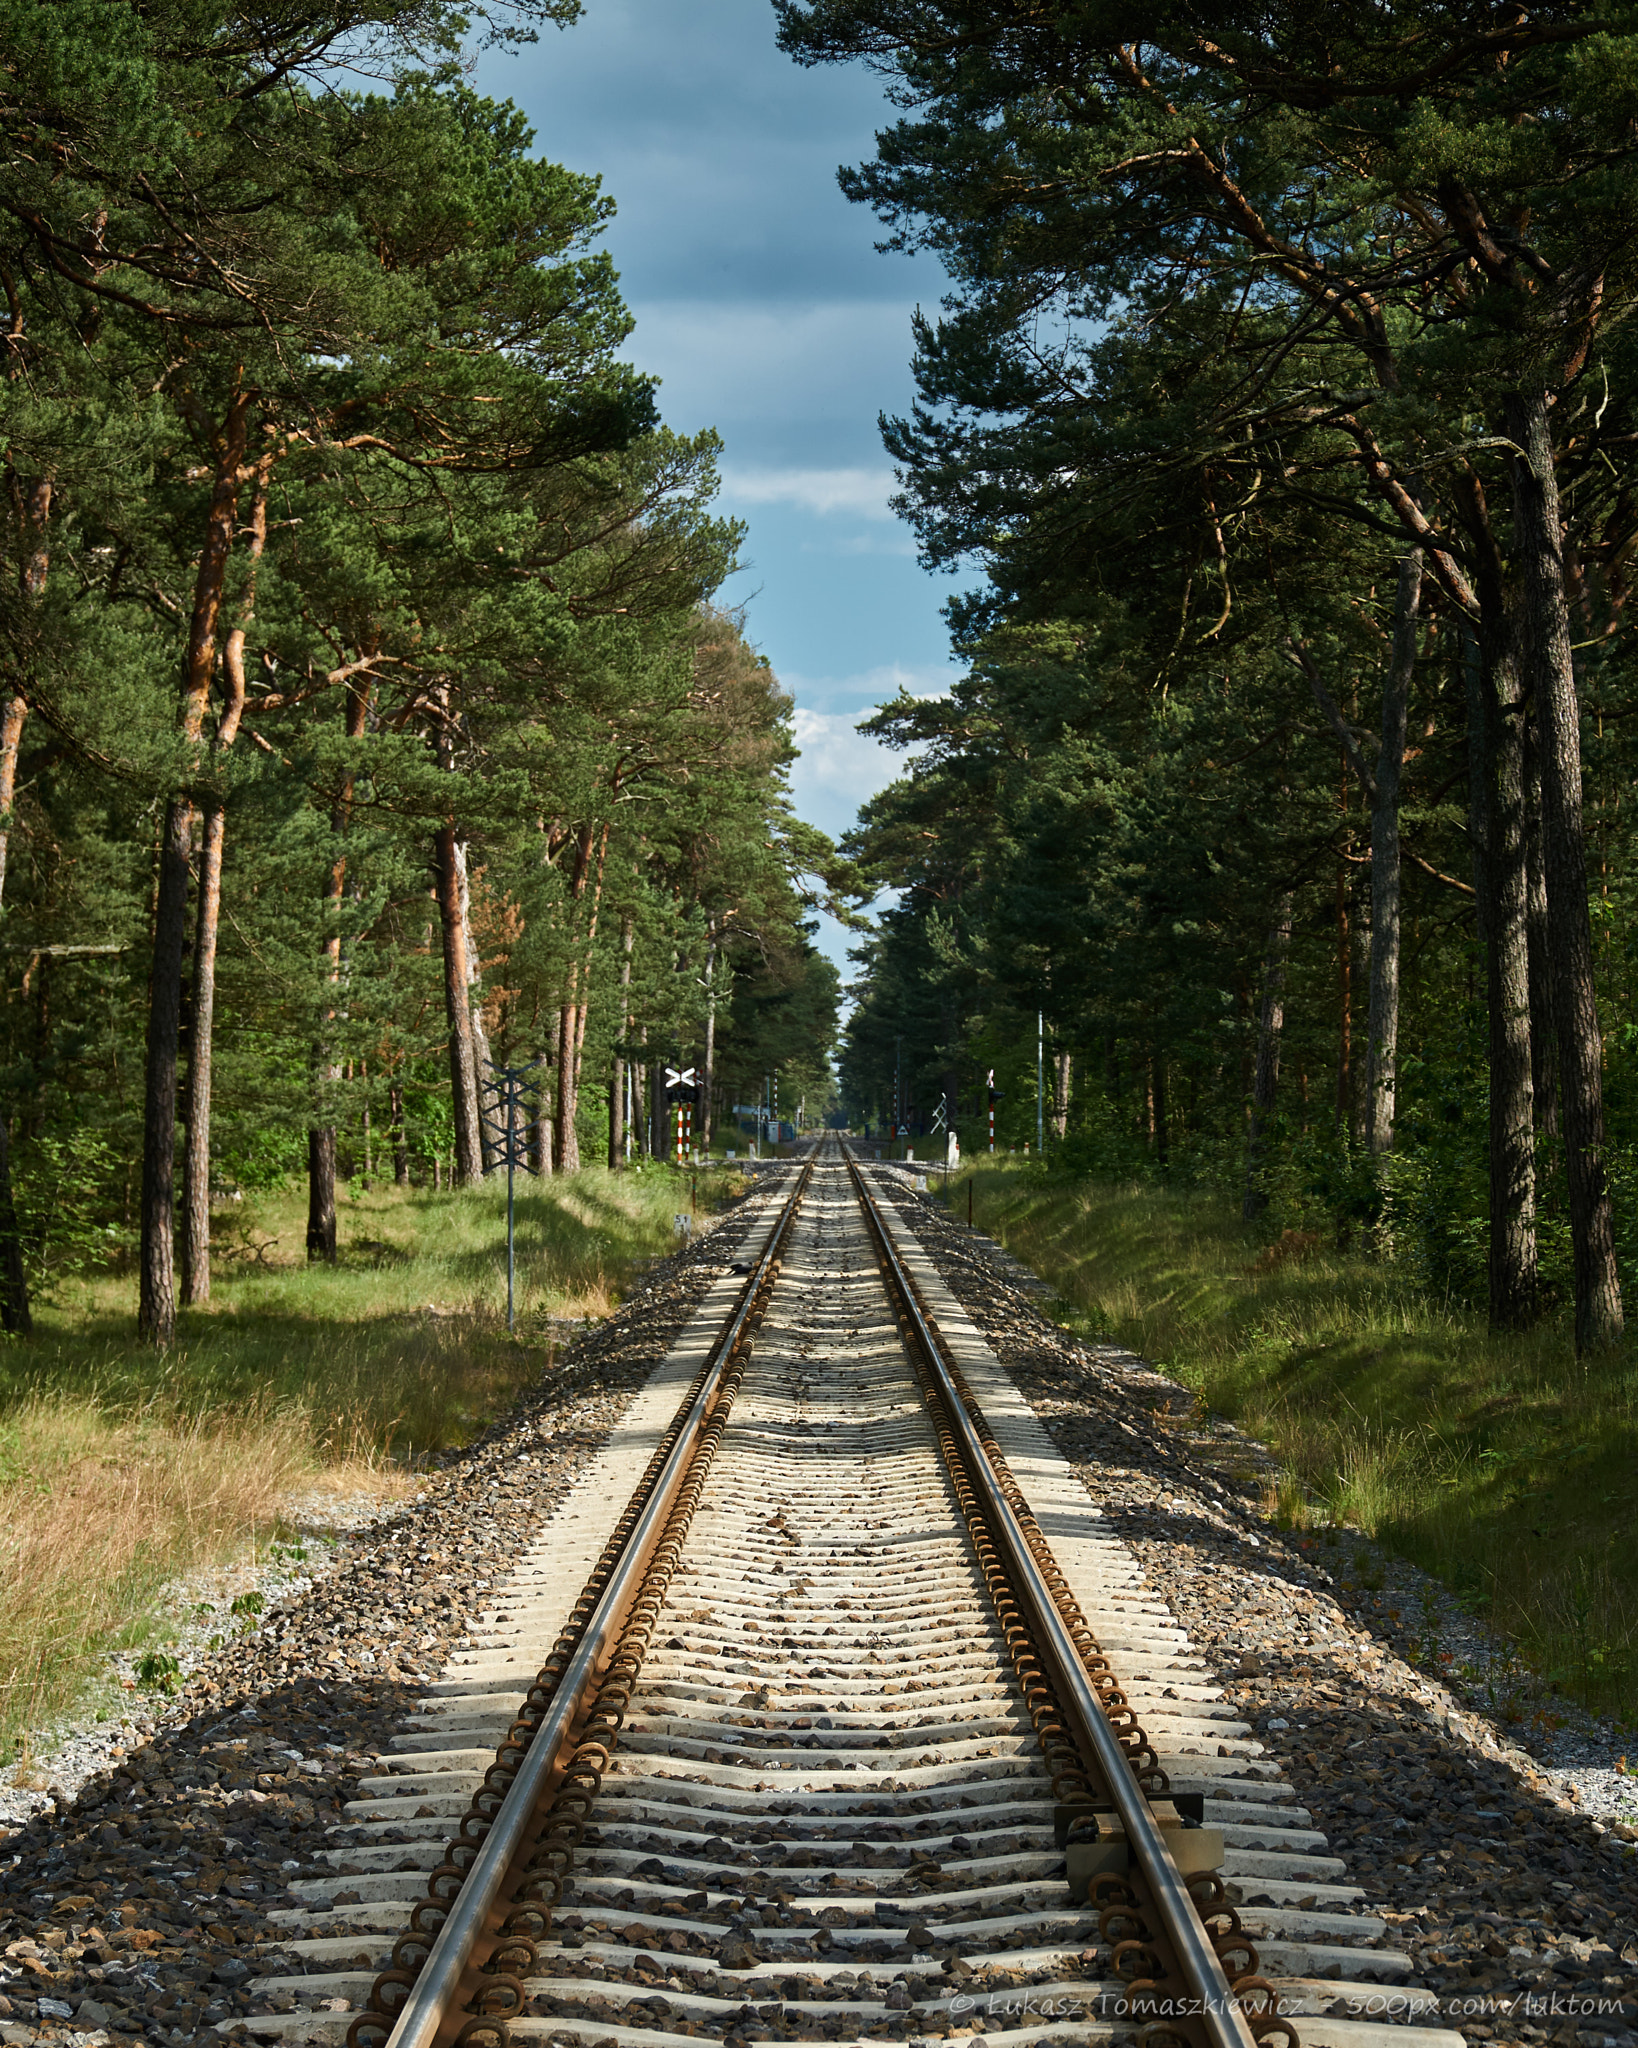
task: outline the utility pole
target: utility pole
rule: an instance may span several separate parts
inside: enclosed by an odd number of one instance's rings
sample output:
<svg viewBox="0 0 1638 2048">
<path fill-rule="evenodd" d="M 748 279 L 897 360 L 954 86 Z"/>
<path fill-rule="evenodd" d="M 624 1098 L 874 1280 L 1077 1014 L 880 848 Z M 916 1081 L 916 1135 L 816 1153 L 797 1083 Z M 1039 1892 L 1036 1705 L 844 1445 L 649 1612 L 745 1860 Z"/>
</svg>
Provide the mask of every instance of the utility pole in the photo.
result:
<svg viewBox="0 0 1638 2048">
<path fill-rule="evenodd" d="M 504 1160 L 507 1173 L 507 1330 L 515 1329 L 515 1214 L 514 1181 L 516 1167 L 528 1165 L 526 1096 L 533 1086 L 538 1060 L 515 1066 L 498 1064 L 487 1060 L 493 1079 L 493 1094 L 487 1107 L 479 1110 L 498 1161 Z"/>
<path fill-rule="evenodd" d="M 1037 1059 L 1037 1156 L 1044 1153 L 1044 1100 L 1043 1091 L 1044 1069 L 1044 1033 L 1043 1012 L 1038 1008 Z"/>
</svg>

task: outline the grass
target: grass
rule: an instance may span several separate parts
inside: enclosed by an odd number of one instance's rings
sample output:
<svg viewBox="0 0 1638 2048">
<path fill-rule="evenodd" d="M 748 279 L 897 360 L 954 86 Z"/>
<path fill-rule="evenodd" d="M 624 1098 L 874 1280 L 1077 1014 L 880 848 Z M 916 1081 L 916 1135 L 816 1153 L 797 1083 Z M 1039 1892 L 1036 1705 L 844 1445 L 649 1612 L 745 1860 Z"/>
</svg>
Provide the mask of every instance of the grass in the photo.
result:
<svg viewBox="0 0 1638 2048">
<path fill-rule="evenodd" d="M 176 1344 L 162 1355 L 134 1340 L 135 1277 L 112 1270 L 87 1276 L 40 1309 L 32 1339 L 0 1341 L 0 1757 L 27 1755 L 31 1735 L 82 1701 L 108 1671 L 109 1652 L 143 1645 L 164 1627 L 164 1588 L 184 1573 L 251 1553 L 279 1535 L 287 1498 L 295 1488 L 402 1494 L 416 1465 L 471 1438 L 540 1375 L 575 1323 L 609 1314 L 644 1263 L 674 1247 L 673 1215 L 688 1204 L 686 1182 L 655 1168 L 628 1176 L 591 1168 L 570 1180 L 520 1186 L 516 1204 L 518 1331 L 505 1328 L 505 1184 L 440 1195 L 386 1185 L 342 1200 L 336 1266 L 306 1264 L 304 1190 L 254 1197 L 215 1216 L 213 1302 L 182 1316 Z"/>
<path fill-rule="evenodd" d="M 1285 1522 L 1350 1524 L 1437 1575 L 1512 1642 L 1539 1686 L 1629 1723 L 1638 1721 L 1638 1373 L 1625 1353 L 1590 1367 L 1577 1362 L 1567 1322 L 1551 1321 L 1522 1336 L 1494 1337 L 1482 1318 L 1425 1296 L 1382 1265 L 1335 1251 L 1315 1233 L 1288 1232 L 1269 1242 L 1220 1195 L 1157 1185 L 1053 1182 L 1035 1169 L 997 1163 L 973 1174 L 975 1221 L 1055 1288 L 1062 1322 L 1132 1348 L 1273 1449 L 1284 1468 L 1269 1505 Z M 964 1215 L 967 1195 L 960 1179 L 950 1187 L 951 1208 Z M 1495 1703 L 1506 1714 L 1525 1710 L 1504 1692 Z"/>
</svg>

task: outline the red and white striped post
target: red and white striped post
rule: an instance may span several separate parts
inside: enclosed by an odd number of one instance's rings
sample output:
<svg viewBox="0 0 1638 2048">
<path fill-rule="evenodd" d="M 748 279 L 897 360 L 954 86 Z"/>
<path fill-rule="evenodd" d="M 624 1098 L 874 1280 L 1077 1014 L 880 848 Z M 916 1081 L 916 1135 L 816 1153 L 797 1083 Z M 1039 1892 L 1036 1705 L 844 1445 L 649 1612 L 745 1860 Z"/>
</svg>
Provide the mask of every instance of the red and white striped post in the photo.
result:
<svg viewBox="0 0 1638 2048">
<path fill-rule="evenodd" d="M 991 1155 L 995 1154 L 995 1105 L 994 1070 L 990 1069 L 987 1074 L 988 1110 L 988 1148 Z"/>
</svg>

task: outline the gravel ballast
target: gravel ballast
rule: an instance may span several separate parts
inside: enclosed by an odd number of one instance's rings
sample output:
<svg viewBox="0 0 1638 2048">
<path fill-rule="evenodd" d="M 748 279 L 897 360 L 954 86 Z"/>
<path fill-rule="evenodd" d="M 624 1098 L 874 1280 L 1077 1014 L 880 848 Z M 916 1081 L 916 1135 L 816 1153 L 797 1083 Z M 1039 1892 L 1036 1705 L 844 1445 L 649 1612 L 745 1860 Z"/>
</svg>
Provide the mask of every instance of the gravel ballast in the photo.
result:
<svg viewBox="0 0 1638 2048">
<path fill-rule="evenodd" d="M 1574 1785 L 1404 1654 L 1412 1631 L 1384 1628 L 1395 1585 L 1403 1616 L 1419 1575 L 1351 1535 L 1330 1546 L 1316 1536 L 1282 1532 L 1258 1511 L 1261 1481 L 1245 1475 L 1271 1459 L 1227 1424 L 1195 1421 L 1193 1395 L 1117 1347 L 1076 1341 L 1040 1311 L 1040 1283 L 990 1241 L 916 1194 L 907 1174 L 877 1170 L 876 1184 L 922 1241 L 942 1275 L 1222 1682 L 1226 1693 L 1289 1773 L 1300 1797 L 1416 1963 L 1418 1980 L 1441 1993 L 1445 2023 L 1480 2041 L 1551 2040 L 1589 2048 L 1638 2042 L 1638 1830 L 1621 1815 L 1623 1779 L 1603 1817 L 1582 1812 Z"/>
<path fill-rule="evenodd" d="M 464 1640 L 469 1619 L 566 1494 L 754 1224 L 755 1201 L 726 1209 L 715 1227 L 654 1268 L 618 1314 L 580 1337 L 502 1421 L 428 1477 L 419 1496 L 344 1534 L 257 1627 L 200 1664 L 172 1705 L 125 1730 L 84 1732 L 47 1760 L 54 1789 L 30 1816 L 0 1838 L 0 2042 L 214 2041 L 260 2005 L 244 1987 L 279 1966 L 281 1938 L 268 1913 L 294 1904 L 291 1880 L 335 1874 L 318 1856 L 359 1781 L 429 1679 Z"/>
<path fill-rule="evenodd" d="M 1038 1310 L 1035 1285 L 1007 1256 L 884 1173 L 881 1183 L 1240 1711 L 1269 1748 L 1444 2007 L 1443 2021 L 1474 2039 L 1638 2048 L 1638 1828 L 1578 1811 L 1567 1782 L 1404 1653 L 1413 1646 L 1378 1604 L 1399 1584 L 1372 1548 L 1343 1535 L 1335 1546 L 1278 1530 L 1257 1510 L 1259 1449 L 1225 1425 L 1198 1422 L 1190 1395 L 1125 1352 L 1072 1340 Z M 204 1664 L 171 1710 L 0 1842 L 0 2042 L 215 2041 L 267 2005 L 247 1988 L 254 1980 L 303 1968 L 269 1913 L 299 1904 L 292 1881 L 336 1875 L 318 1856 L 358 1783 L 527 1542 L 563 1498 L 739 1244 L 734 1218 L 661 1266 L 616 1318 L 582 1338 L 503 1422 L 429 1478 L 420 1498 L 338 1538 L 326 1570 L 295 1586 L 260 1627 Z"/>
</svg>

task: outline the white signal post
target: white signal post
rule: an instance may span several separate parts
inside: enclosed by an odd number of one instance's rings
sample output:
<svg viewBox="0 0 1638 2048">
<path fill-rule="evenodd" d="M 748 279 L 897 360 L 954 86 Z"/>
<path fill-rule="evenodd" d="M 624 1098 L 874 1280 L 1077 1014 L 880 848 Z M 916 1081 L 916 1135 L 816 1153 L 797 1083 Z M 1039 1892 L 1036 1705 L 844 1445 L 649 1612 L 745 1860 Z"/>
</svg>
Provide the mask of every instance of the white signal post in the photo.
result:
<svg viewBox="0 0 1638 2048">
<path fill-rule="evenodd" d="M 692 1102 L 685 1098 L 675 1102 L 675 1164 L 680 1168 L 684 1165 L 692 1135 Z M 696 1070 L 692 1068 L 677 1070 L 668 1065 L 664 1068 L 667 1091 L 693 1090 L 696 1085 Z"/>
</svg>

